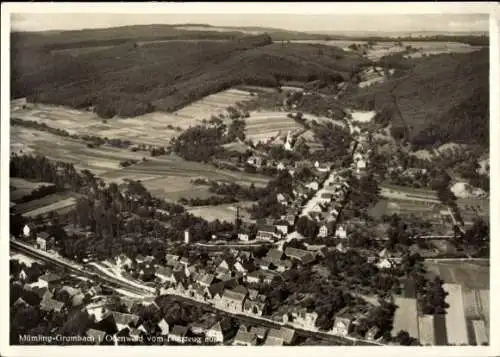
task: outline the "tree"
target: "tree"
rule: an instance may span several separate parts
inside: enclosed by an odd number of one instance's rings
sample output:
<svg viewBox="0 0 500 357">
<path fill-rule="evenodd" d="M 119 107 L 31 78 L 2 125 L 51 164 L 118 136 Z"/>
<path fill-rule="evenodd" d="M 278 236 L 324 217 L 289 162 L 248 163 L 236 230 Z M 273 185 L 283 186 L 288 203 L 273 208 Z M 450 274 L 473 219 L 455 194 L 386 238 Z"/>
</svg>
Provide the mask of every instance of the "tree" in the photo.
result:
<svg viewBox="0 0 500 357">
<path fill-rule="evenodd" d="M 296 225 L 296 229 L 299 233 L 305 237 L 312 238 L 316 237 L 317 234 L 319 230 L 318 224 L 310 219 L 306 216 L 301 216 L 297 221 Z"/>
<path fill-rule="evenodd" d="M 448 294 L 443 288 L 443 282 L 437 275 L 434 279 L 427 283 L 424 294 L 422 300 L 422 309 L 424 314 L 446 314 L 446 308 L 450 306 L 445 302 L 445 299 Z"/>
<path fill-rule="evenodd" d="M 229 126 L 227 136 L 227 141 L 230 142 L 234 141 L 236 139 L 243 141 L 245 140 L 245 130 L 246 124 L 244 120 L 238 119 L 234 119 Z"/>
<path fill-rule="evenodd" d="M 402 331 L 399 331 L 396 337 L 396 340 L 401 344 L 399 345 L 407 346 L 411 345 L 412 340 L 408 332 L 406 331 L 400 330 Z"/>
</svg>

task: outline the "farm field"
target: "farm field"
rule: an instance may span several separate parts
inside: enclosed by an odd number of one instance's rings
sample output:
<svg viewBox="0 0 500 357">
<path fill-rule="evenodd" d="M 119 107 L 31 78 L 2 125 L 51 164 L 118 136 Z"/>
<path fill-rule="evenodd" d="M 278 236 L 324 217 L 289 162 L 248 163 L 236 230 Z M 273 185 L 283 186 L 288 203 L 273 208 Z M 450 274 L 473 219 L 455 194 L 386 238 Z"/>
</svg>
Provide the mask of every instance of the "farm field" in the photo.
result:
<svg viewBox="0 0 500 357">
<path fill-rule="evenodd" d="M 472 289 L 489 289 L 490 269 L 489 264 L 486 265 L 487 262 L 481 262 L 473 261 L 469 262 L 465 261 L 439 261 L 441 262 L 426 261 L 425 263 L 428 270 L 434 274 L 438 274 L 443 279 L 445 283 L 462 285 L 467 288 Z"/>
<path fill-rule="evenodd" d="M 395 213 L 402 215 L 409 214 L 425 217 L 430 220 L 436 219 L 436 210 L 439 205 L 439 203 L 430 202 L 425 200 L 418 200 L 412 201 L 405 199 L 386 199 L 382 198 L 377 203 L 377 204 L 370 209 L 370 214 L 374 217 L 380 217 L 383 215 L 391 215 Z"/>
<path fill-rule="evenodd" d="M 414 48 L 419 49 L 419 52 L 412 54 L 412 57 L 417 57 L 425 54 L 458 53 L 466 53 L 480 50 L 483 46 L 472 46 L 468 44 L 455 42 L 427 41 L 403 41 L 401 46 L 396 46 L 394 42 L 377 42 L 367 53 L 367 57 L 373 60 L 375 60 L 390 54 L 404 51 L 407 46 L 411 46 Z M 316 40 L 298 40 L 290 42 L 303 43 L 319 44 L 339 47 L 347 51 L 350 44 L 362 45 L 366 43 L 366 41 L 333 40 L 328 41 Z"/>
<path fill-rule="evenodd" d="M 473 198 L 458 198 L 457 203 L 460 209 L 462 217 L 465 221 L 472 221 L 474 218 L 479 217 L 489 222 L 490 213 L 489 207 L 490 203 L 489 199 Z"/>
<path fill-rule="evenodd" d="M 119 162 L 128 159 L 141 160 L 144 156 L 145 152 L 134 152 L 127 150 L 110 147 L 91 148 L 87 148 L 83 142 L 51 134 L 51 133 L 15 126 L 11 126 L 11 152 L 22 153 L 33 153 L 42 155 L 54 160 L 72 163 L 79 169 L 87 169 L 97 174 L 111 170 L 120 168 Z"/>
<path fill-rule="evenodd" d="M 129 140 L 134 143 L 161 146 L 166 146 L 170 140 L 181 132 L 175 128 L 185 129 L 198 124 L 204 119 L 208 119 L 213 115 L 224 113 L 227 107 L 232 106 L 251 97 L 249 92 L 236 89 L 230 89 L 206 97 L 189 105 L 173 113 L 153 112 L 131 118 L 115 118 L 104 120 L 92 112 L 45 104 L 31 103 L 24 107 L 15 102 L 11 104 L 11 117 L 43 123 L 53 128 L 64 130 L 71 134 L 88 135 L 97 135 L 101 137 L 116 138 L 124 140 Z"/>
<path fill-rule="evenodd" d="M 48 213 L 54 211 L 65 210 L 69 207 L 73 207 L 76 203 L 76 199 L 73 195 L 66 193 L 56 193 L 54 194 L 48 195 L 42 198 L 34 200 L 21 204 L 16 205 L 14 208 L 15 213 L 21 214 L 27 217 L 33 217 L 39 215 Z"/>
<path fill-rule="evenodd" d="M 439 204 L 440 202 L 436 194 L 433 190 L 412 188 L 410 187 L 390 185 L 386 184 L 382 184 L 380 187 L 380 196 L 389 199 L 400 200 L 404 200 L 427 203 L 435 203 Z"/>
<path fill-rule="evenodd" d="M 214 206 L 206 206 L 187 208 L 188 212 L 194 215 L 199 216 L 209 221 L 216 220 L 234 222 L 236 213 L 236 205 L 237 205 L 243 208 L 243 206 L 248 206 L 252 204 L 252 202 L 244 203 L 246 202 L 238 202 L 238 203 L 218 205 Z M 249 221 L 250 217 L 244 209 L 240 209 L 240 219 L 245 221 Z"/>
<path fill-rule="evenodd" d="M 54 185 L 52 183 L 42 182 L 34 182 L 30 181 L 20 178 L 10 178 L 10 201 L 15 201 L 20 199 L 31 194 L 32 192 L 41 187 L 50 187 Z"/>
<path fill-rule="evenodd" d="M 215 195 L 208 191 L 208 187 L 191 184 L 191 180 L 195 178 L 205 178 L 212 180 L 236 182 L 240 184 L 249 184 L 253 183 L 258 187 L 264 187 L 270 178 L 258 175 L 219 169 L 210 165 L 193 162 L 188 162 L 174 155 L 169 156 L 157 157 L 155 161 L 147 161 L 122 169 L 110 171 L 100 175 L 106 181 L 113 181 L 118 182 L 126 179 L 141 180 L 145 187 L 155 196 L 169 200 L 176 201 L 181 198 L 192 198 L 196 197 L 205 198 Z"/>
<path fill-rule="evenodd" d="M 303 129 L 302 125 L 298 124 L 292 119 L 287 117 L 287 113 L 283 112 L 263 111 L 250 112 L 250 117 L 245 119 L 246 125 L 246 137 L 254 142 L 265 141 L 273 137 L 285 135 L 290 131 Z"/>
<path fill-rule="evenodd" d="M 213 115 L 223 114 L 228 106 L 234 106 L 236 103 L 251 99 L 250 92 L 239 89 L 227 89 L 229 90 L 222 91 L 218 93 L 209 95 L 199 100 L 194 102 L 175 112 L 174 115 L 179 118 L 184 122 L 185 118 L 189 122 L 193 120 L 197 122 L 203 119 L 209 119 Z"/>
</svg>

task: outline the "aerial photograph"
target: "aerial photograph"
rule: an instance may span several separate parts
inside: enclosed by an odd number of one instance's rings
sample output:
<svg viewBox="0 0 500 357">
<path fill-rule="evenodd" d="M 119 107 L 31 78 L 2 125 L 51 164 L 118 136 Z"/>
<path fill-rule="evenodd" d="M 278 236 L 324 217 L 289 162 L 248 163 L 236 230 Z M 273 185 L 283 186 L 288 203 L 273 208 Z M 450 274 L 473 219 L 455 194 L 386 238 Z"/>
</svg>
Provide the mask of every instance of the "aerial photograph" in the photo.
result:
<svg viewBox="0 0 500 357">
<path fill-rule="evenodd" d="M 75 13 L 11 13 L 10 24 L 10 153 L 5 155 L 9 170 L 9 344 L 13 346 L 55 345 L 198 346 L 490 346 L 490 81 L 489 14 L 296 14 L 166 14 Z"/>
</svg>

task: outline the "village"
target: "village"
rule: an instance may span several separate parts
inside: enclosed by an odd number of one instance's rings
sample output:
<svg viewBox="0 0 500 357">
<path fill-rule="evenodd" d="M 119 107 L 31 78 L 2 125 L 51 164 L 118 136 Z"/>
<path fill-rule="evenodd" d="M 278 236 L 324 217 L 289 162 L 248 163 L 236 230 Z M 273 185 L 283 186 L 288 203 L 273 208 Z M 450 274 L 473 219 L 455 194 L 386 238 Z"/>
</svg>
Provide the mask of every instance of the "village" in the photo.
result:
<svg viewBox="0 0 500 357">
<path fill-rule="evenodd" d="M 292 275 L 324 265 L 323 260 L 330 254 L 360 254 L 365 263 L 386 275 L 403 268 L 412 254 L 423 253 L 418 249 L 409 255 L 383 248 L 378 251 L 352 248 L 349 243 L 350 230 L 342 219 L 342 211 L 348 203 L 352 179 L 363 177 L 369 164 L 370 150 L 366 133 L 352 122 L 348 122 L 353 139 L 350 146 L 351 163 L 347 165 L 316 161 L 311 167 L 313 178 L 310 182 L 293 188 L 292 194 L 278 193 L 275 200 L 283 207 L 284 214 L 276 219 L 259 219 L 253 229 L 236 214 L 235 221 L 236 234 L 233 239 L 219 240 L 224 234 L 211 236 L 218 250 L 212 250 L 201 259 L 193 259 L 192 254 L 178 255 L 167 249 L 161 260 L 154 256 L 137 255 L 132 257 L 122 253 L 111 259 L 96 262 L 89 256 L 83 269 L 130 283 L 148 294 L 141 296 L 118 289 L 118 295 L 102 296 L 102 290 L 110 289 L 93 284 L 64 285 L 65 277 L 47 271 L 31 283 L 22 285 L 24 290 L 39 297 L 40 312 L 51 314 L 63 314 L 75 308 L 85 311 L 89 318 L 88 330 L 83 333 L 96 343 L 217 344 L 247 345 L 292 345 L 300 343 L 300 331 L 323 336 L 339 337 L 350 343 L 399 344 L 402 339 L 418 341 L 423 344 L 467 343 L 463 334 L 457 337 L 448 332 L 448 340 L 439 337 L 439 326 L 433 321 L 434 315 L 418 315 L 415 289 L 407 288 L 412 279 L 403 279 L 403 293 L 393 297 L 387 296 L 381 300 L 356 294 L 356 303 L 347 304 L 343 301 L 338 310 L 330 314 L 332 323 L 318 323 L 318 310 L 292 302 L 298 298 L 278 298 L 278 306 L 271 301 L 272 286 Z M 165 296 L 182 298 L 210 309 L 194 321 L 173 321 L 168 316 L 160 317 L 164 309 L 157 300 Z M 53 256 L 58 256 L 54 237 L 43 231 L 37 231 L 32 223 L 23 227 L 23 237 L 16 238 L 33 248 Z M 394 327 L 390 329 L 372 317 L 383 314 L 389 301 L 399 307 L 394 314 Z M 475 320 L 474 325 L 478 345 L 487 341 L 484 320 Z M 201 249 L 192 241 L 190 229 L 185 229 L 182 244 L 188 251 Z M 466 322 L 462 309 L 454 309 L 455 316 L 448 314 L 445 319 Z M 26 271 L 22 269 L 12 279 L 18 284 L 29 280 Z M 261 158 L 255 155 L 246 162 L 258 169 L 262 165 Z M 278 162 L 278 171 L 289 170 L 291 175 L 300 164 L 295 162 L 293 168 Z M 299 228 L 300 220 L 315 224 L 313 229 Z M 284 150 L 293 150 L 289 133 L 284 143 Z M 241 323 L 238 317 L 250 318 L 251 323 Z M 229 248 L 233 242 L 239 242 L 240 249 Z M 15 304 L 27 304 L 21 296 Z M 137 303 L 146 309 L 136 308 Z"/>
</svg>

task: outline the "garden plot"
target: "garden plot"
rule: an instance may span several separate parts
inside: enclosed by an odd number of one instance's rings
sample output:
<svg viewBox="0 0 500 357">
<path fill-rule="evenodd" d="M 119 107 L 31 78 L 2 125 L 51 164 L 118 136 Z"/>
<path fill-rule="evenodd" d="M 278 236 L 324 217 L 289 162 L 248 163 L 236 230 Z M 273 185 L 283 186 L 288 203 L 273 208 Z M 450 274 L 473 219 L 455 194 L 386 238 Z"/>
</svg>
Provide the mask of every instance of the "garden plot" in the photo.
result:
<svg viewBox="0 0 500 357">
<path fill-rule="evenodd" d="M 236 215 L 236 206 L 251 205 L 251 203 L 245 203 L 239 202 L 237 203 L 227 204 L 212 206 L 205 206 L 189 208 L 188 212 L 196 216 L 202 217 L 206 220 L 210 221 L 218 219 L 218 220 L 223 221 L 234 222 Z M 240 210 L 240 219 L 249 220 L 250 216 L 245 210 Z"/>
<path fill-rule="evenodd" d="M 188 105 L 174 113 L 174 115 L 183 121 L 186 120 L 194 125 L 200 122 L 204 119 L 210 119 L 210 117 L 214 115 L 216 116 L 225 112 L 228 107 L 236 105 L 236 103 L 251 99 L 251 94 L 247 91 L 236 89 L 230 89 L 218 93 L 207 96 L 200 100 Z"/>
<path fill-rule="evenodd" d="M 289 131 L 299 130 L 304 128 L 292 119 L 287 117 L 287 114 L 283 112 L 259 111 L 257 112 L 251 112 L 250 117 L 245 119 L 246 125 L 246 137 L 251 140 L 256 142 L 261 141 L 265 141 L 279 135 L 285 135 Z"/>
</svg>

